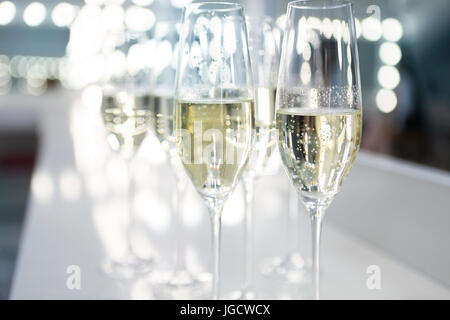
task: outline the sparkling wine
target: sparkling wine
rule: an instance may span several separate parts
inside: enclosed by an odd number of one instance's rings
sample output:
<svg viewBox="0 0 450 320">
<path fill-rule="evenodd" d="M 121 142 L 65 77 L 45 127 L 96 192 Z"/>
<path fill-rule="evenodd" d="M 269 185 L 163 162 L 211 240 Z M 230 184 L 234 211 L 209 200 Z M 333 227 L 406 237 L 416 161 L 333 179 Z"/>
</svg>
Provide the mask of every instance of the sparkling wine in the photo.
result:
<svg viewBox="0 0 450 320">
<path fill-rule="evenodd" d="M 326 202 L 330 201 L 338 191 L 344 179 L 349 172 L 355 160 L 360 144 L 362 124 L 361 111 L 356 109 L 345 109 L 289 108 L 277 110 L 277 126 L 279 137 L 279 146 L 283 162 L 294 185 L 305 199 L 309 198 Z"/>
<path fill-rule="evenodd" d="M 255 176 L 263 172 L 276 144 L 275 111 L 275 104 L 276 88 L 266 88 L 262 87 L 255 90 L 255 122 L 254 141 L 253 146 L 247 167 L 246 168 L 246 175 Z"/>
<path fill-rule="evenodd" d="M 153 120 L 154 126 L 154 131 L 157 137 L 163 145 L 165 147 L 169 148 L 174 143 L 173 126 L 173 122 L 174 100 L 172 96 L 162 96 L 156 95 L 151 97 L 151 102 L 152 114 L 154 118 Z"/>
<path fill-rule="evenodd" d="M 197 190 L 206 197 L 220 197 L 228 195 L 235 185 L 247 162 L 252 145 L 252 132 L 254 128 L 254 112 L 252 100 L 236 100 L 207 101 L 176 101 L 175 124 L 179 153 L 188 174 Z"/>
<path fill-rule="evenodd" d="M 105 94 L 102 101 L 101 112 L 103 121 L 108 133 L 108 142 L 110 146 L 114 151 L 118 151 L 126 156 L 130 156 L 134 154 L 146 136 L 147 131 L 150 127 L 151 123 L 150 96 L 146 95 L 136 95 L 121 91 L 116 94 Z"/>
</svg>

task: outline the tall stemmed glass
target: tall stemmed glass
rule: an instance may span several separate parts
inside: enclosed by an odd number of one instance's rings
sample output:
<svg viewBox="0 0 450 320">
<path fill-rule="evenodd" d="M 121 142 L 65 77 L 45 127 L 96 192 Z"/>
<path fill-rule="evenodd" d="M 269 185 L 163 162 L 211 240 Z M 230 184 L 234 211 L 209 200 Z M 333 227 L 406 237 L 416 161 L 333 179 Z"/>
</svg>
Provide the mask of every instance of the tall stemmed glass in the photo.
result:
<svg viewBox="0 0 450 320">
<path fill-rule="evenodd" d="M 244 247 L 244 266 L 245 270 L 244 281 L 241 290 L 232 293 L 231 297 L 237 299 L 255 299 L 256 295 L 252 288 L 253 276 L 253 215 L 254 187 L 255 181 L 262 173 L 266 167 L 269 159 L 276 144 L 275 113 L 275 101 L 277 78 L 279 66 L 279 54 L 277 49 L 272 27 L 274 23 L 270 17 L 251 17 L 247 16 L 246 20 L 248 31 L 249 50 L 252 66 L 253 81 L 255 93 L 255 124 L 254 143 L 250 157 L 242 179 L 245 198 L 245 211 L 244 222 L 245 226 Z"/>
<path fill-rule="evenodd" d="M 234 3 L 206 3 L 191 4 L 184 9 L 182 32 L 180 36 L 180 53 L 178 62 L 174 120 L 177 137 L 177 145 L 185 170 L 196 189 L 205 201 L 210 213 L 213 238 L 213 299 L 219 299 L 221 213 L 227 199 L 234 189 L 246 165 L 252 146 L 252 138 L 254 126 L 254 114 L 252 76 L 248 49 L 246 25 L 242 6 Z"/>
<path fill-rule="evenodd" d="M 134 252 L 131 240 L 131 229 L 133 221 L 132 203 L 133 193 L 133 162 L 134 156 L 145 137 L 151 123 L 150 112 L 150 101 L 148 93 L 148 84 L 149 70 L 132 60 L 132 50 L 146 42 L 147 38 L 145 34 L 127 30 L 107 35 L 104 47 L 105 59 L 115 59 L 123 62 L 123 65 L 117 65 L 113 73 L 108 76 L 108 80 L 103 85 L 103 97 L 101 111 L 103 122 L 107 132 L 107 140 L 112 150 L 119 153 L 126 163 L 128 184 L 127 189 L 127 213 L 123 224 L 128 248 L 122 257 L 107 260 L 103 265 L 103 270 L 108 274 L 114 277 L 125 278 L 130 278 L 138 274 L 144 274 L 151 270 L 154 264 L 154 259 L 143 259 Z"/>
<path fill-rule="evenodd" d="M 290 283 L 301 283 L 305 282 L 307 274 L 310 268 L 300 253 L 299 249 L 300 247 L 298 226 L 299 222 L 298 216 L 299 212 L 298 203 L 299 202 L 297 192 L 295 188 L 291 186 L 288 193 L 288 208 L 286 218 L 286 225 L 285 242 L 286 252 L 284 252 L 280 255 L 270 258 L 263 262 L 261 269 L 262 273 L 266 276 L 284 280 Z M 273 29 L 273 33 L 278 50 L 280 51 L 285 29 L 286 20 L 286 16 L 282 14 L 276 21 Z"/>
<path fill-rule="evenodd" d="M 207 274 L 194 274 L 187 269 L 185 262 L 185 245 L 184 228 L 181 213 L 182 204 L 187 185 L 187 177 L 177 152 L 173 124 L 174 98 L 176 67 L 175 62 L 178 54 L 179 36 L 178 30 L 180 26 L 176 21 L 159 21 L 155 27 L 155 35 L 152 41 L 155 54 L 153 64 L 150 83 L 151 91 L 151 108 L 155 135 L 160 142 L 170 162 L 175 179 L 175 190 L 172 201 L 172 207 L 174 215 L 176 247 L 175 256 L 175 266 L 168 279 L 166 279 L 156 287 L 156 294 L 163 298 L 180 298 L 189 299 L 202 296 L 205 292 L 210 282 Z"/>
<path fill-rule="evenodd" d="M 343 181 L 353 166 L 361 142 L 362 117 L 361 94 L 358 55 L 354 21 L 351 2 L 336 0 L 308 0 L 290 2 L 287 11 L 287 24 L 282 48 L 276 107 L 277 128 L 279 135 L 279 147 L 283 163 L 290 179 L 295 187 L 311 218 L 313 253 L 313 280 L 314 298 L 319 299 L 319 255 L 321 227 L 325 211 L 339 190 Z"/>
</svg>

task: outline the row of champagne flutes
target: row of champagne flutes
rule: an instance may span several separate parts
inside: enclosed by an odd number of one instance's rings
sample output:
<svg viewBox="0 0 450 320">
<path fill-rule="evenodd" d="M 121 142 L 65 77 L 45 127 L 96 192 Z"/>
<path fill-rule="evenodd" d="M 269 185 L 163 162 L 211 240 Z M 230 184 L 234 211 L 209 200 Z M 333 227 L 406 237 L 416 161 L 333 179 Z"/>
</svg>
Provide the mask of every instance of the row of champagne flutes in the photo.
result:
<svg viewBox="0 0 450 320">
<path fill-rule="evenodd" d="M 245 196 L 245 279 L 243 287 L 232 297 L 243 299 L 256 298 L 252 288 L 252 230 L 254 187 L 255 179 L 260 175 L 277 144 L 287 173 L 311 217 L 313 240 L 313 278 L 315 297 L 319 298 L 319 244 L 321 224 L 325 210 L 337 193 L 344 177 L 348 174 L 359 148 L 361 129 L 361 106 L 358 58 L 351 4 L 338 0 L 306 0 L 289 3 L 280 59 L 270 18 L 245 18 L 243 6 L 233 3 L 194 3 L 184 8 L 182 24 L 168 23 L 148 42 L 147 35 L 127 32 L 111 35 L 104 51 L 113 55 L 122 50 L 128 58 L 126 71 L 113 75 L 103 87 L 102 115 L 111 147 L 120 152 L 127 161 L 131 172 L 133 156 L 149 129 L 160 141 L 169 158 L 176 182 L 174 205 L 176 217 L 178 241 L 176 264 L 170 277 L 157 287 L 163 297 L 182 298 L 201 297 L 209 287 L 209 279 L 189 272 L 184 264 L 182 230 L 177 197 L 181 196 L 190 180 L 209 210 L 212 228 L 213 265 L 212 298 L 220 298 L 220 261 L 221 217 L 223 206 L 239 181 L 243 184 Z M 103 268 L 110 274 L 124 276 L 150 272 L 156 266 L 152 259 L 141 259 L 134 255 L 130 245 L 128 256 L 122 261 L 108 261 Z M 292 254 L 265 271 L 285 275 L 300 274 L 304 276 L 304 263 L 292 264 Z M 153 52 L 158 59 L 151 55 L 138 59 L 142 52 Z M 340 22 L 329 26 L 320 22 L 327 20 Z M 152 43 L 151 51 L 142 49 Z"/>
</svg>

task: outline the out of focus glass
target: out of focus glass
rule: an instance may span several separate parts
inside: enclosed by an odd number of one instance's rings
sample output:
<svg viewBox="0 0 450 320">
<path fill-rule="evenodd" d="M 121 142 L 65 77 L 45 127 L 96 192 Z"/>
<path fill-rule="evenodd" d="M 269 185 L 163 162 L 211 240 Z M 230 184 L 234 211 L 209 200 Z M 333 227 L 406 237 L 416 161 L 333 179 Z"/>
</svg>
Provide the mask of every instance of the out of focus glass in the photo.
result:
<svg viewBox="0 0 450 320">
<path fill-rule="evenodd" d="M 128 180 L 127 193 L 127 212 L 124 218 L 123 225 L 127 246 L 127 250 L 122 257 L 108 258 L 102 265 L 104 272 L 113 277 L 124 278 L 131 278 L 139 274 L 146 274 L 154 267 L 154 260 L 150 258 L 142 259 L 134 250 L 131 239 L 131 231 L 134 220 L 133 203 L 133 197 L 134 193 L 133 182 L 134 157 L 151 127 L 151 117 L 149 87 L 150 69 L 144 66 L 136 59 L 136 53 L 148 40 L 146 33 L 127 30 L 111 33 L 105 38 L 103 52 L 107 59 L 111 59 L 115 56 L 128 57 L 122 69 L 117 69 L 106 76 L 107 80 L 102 85 L 102 96 L 101 115 L 106 131 L 106 139 L 112 150 L 120 154 L 126 163 Z"/>
</svg>

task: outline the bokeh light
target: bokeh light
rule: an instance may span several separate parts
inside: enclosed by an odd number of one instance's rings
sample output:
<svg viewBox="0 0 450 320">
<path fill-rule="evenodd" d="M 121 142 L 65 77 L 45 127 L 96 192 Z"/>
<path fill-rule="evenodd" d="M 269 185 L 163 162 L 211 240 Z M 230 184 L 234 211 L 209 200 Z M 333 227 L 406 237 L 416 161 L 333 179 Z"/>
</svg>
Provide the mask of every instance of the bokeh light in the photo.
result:
<svg viewBox="0 0 450 320">
<path fill-rule="evenodd" d="M 401 61 L 402 56 L 402 52 L 398 44 L 391 42 L 384 42 L 380 47 L 379 52 L 380 58 L 384 64 L 395 66 Z"/>
<path fill-rule="evenodd" d="M 399 84 L 401 79 L 398 69 L 392 66 L 383 66 L 379 69 L 378 74 L 378 81 L 380 85 L 384 88 L 388 89 L 392 89 L 396 88 Z"/>
<path fill-rule="evenodd" d="M 12 84 L 10 71 L 9 66 L 9 59 L 8 57 L 4 55 L 0 55 L 0 95 L 3 95 L 9 92 L 11 88 Z"/>
<path fill-rule="evenodd" d="M 25 9 L 23 13 L 23 17 L 24 21 L 28 26 L 35 27 L 39 25 L 44 21 L 46 17 L 47 11 L 46 7 L 41 3 L 39 2 L 31 2 Z"/>
<path fill-rule="evenodd" d="M 357 38 L 361 38 L 360 37 L 362 33 L 362 28 L 361 23 L 359 19 L 355 18 L 355 29 Z"/>
<path fill-rule="evenodd" d="M 377 41 L 381 38 L 382 34 L 382 29 L 380 21 L 372 17 L 368 17 L 363 20 L 361 24 L 362 34 L 365 39 L 369 41 Z"/>
<path fill-rule="evenodd" d="M 125 16 L 124 10 L 120 5 L 112 4 L 104 7 L 102 11 L 102 25 L 105 30 L 120 30 L 123 28 L 124 18 L 124 14 Z"/>
<path fill-rule="evenodd" d="M 284 30 L 287 18 L 286 14 L 282 14 L 276 19 L 275 23 L 276 27 L 280 29 L 280 30 Z"/>
<path fill-rule="evenodd" d="M 24 90 L 31 95 L 37 96 L 41 95 L 46 91 L 47 87 L 47 81 L 43 79 L 35 78 L 29 78 L 27 79 L 22 81 Z"/>
<path fill-rule="evenodd" d="M 382 26 L 383 37 L 387 40 L 395 42 L 400 40 L 402 38 L 403 34 L 403 29 L 402 25 L 399 20 L 398 20 L 394 18 L 388 18 L 384 20 L 383 19 Z"/>
<path fill-rule="evenodd" d="M 153 26 L 155 22 L 155 16 L 152 10 L 144 8 L 137 6 L 131 6 L 127 8 L 125 15 L 125 21 L 126 25 L 130 30 L 135 31 L 145 31 L 150 30 Z"/>
<path fill-rule="evenodd" d="M 16 12 L 16 7 L 13 2 L 9 1 L 4 1 L 0 3 L 0 25 L 6 25 L 10 23 L 14 19 Z"/>
<path fill-rule="evenodd" d="M 66 27 L 70 25 L 73 21 L 76 15 L 76 7 L 70 4 L 65 2 L 62 2 L 57 5 L 56 5 L 52 11 L 51 17 L 54 24 L 59 27 Z"/>
<path fill-rule="evenodd" d="M 40 170 L 35 173 L 31 182 L 31 186 L 32 194 L 37 201 L 43 203 L 49 202 L 53 196 L 54 192 L 54 182 L 51 176 L 47 171 Z"/>
<path fill-rule="evenodd" d="M 100 108 L 100 106 L 102 102 L 102 90 L 99 86 L 95 85 L 92 85 L 87 87 L 82 91 L 81 98 L 84 105 L 91 108 Z"/>
<path fill-rule="evenodd" d="M 376 96 L 376 104 L 379 110 L 384 113 L 390 113 L 395 110 L 395 109 L 397 105 L 397 97 L 395 93 L 391 90 L 386 89 L 383 89 L 379 90 Z"/>
<path fill-rule="evenodd" d="M 325 18 L 322 23 L 322 30 L 321 30 L 324 36 L 328 39 L 330 39 L 333 33 L 333 27 L 332 22 L 329 18 Z"/>
</svg>

